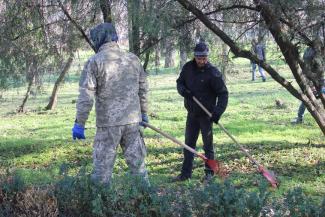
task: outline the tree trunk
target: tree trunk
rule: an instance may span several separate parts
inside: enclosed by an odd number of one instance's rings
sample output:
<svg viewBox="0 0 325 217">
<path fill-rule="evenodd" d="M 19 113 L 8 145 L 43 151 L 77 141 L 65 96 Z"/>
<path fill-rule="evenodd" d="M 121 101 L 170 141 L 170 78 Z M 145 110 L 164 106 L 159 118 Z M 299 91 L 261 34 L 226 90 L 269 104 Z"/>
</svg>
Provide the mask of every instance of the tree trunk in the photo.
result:
<svg viewBox="0 0 325 217">
<path fill-rule="evenodd" d="M 165 50 L 166 48 L 165 57 L 165 63 L 164 68 L 174 67 L 175 65 L 174 57 L 174 53 L 175 49 L 174 48 L 174 44 L 172 40 L 172 38 L 167 38 L 166 42 L 165 46 L 166 44 Z"/>
<path fill-rule="evenodd" d="M 300 59 L 297 45 L 292 44 L 284 31 L 287 29 L 281 26 L 276 13 L 272 10 L 267 1 L 253 0 L 265 21 L 266 25 L 273 36 L 283 55 L 290 69 L 302 91 L 303 92 L 298 91 L 293 85 L 278 73 L 275 69 L 265 62 L 261 62 L 260 64 L 272 77 L 276 81 L 289 91 L 296 98 L 303 101 L 309 111 L 316 121 L 325 136 L 325 112 L 324 105 L 317 101 L 311 89 L 308 85 L 305 77 L 299 69 L 299 64 L 303 69 L 304 65 Z M 201 20 L 203 24 L 216 34 L 222 40 L 229 46 L 231 51 L 238 57 L 243 57 L 255 62 L 259 62 L 256 56 L 249 51 L 243 50 L 222 30 L 208 19 L 206 15 L 187 0 L 177 0 L 184 8 L 192 12 L 197 18 Z"/>
<path fill-rule="evenodd" d="M 221 61 L 221 72 L 225 80 L 226 80 L 226 75 L 228 74 L 229 64 L 230 61 L 228 55 L 229 50 L 227 45 L 228 44 L 222 43 L 221 56 L 222 56 Z M 225 23 L 221 23 L 222 31 L 227 32 L 229 32 L 230 27 L 231 27 L 229 23 L 223 22 Z M 231 19 L 229 13 L 228 13 L 225 11 L 223 11 L 222 16 L 222 20 L 225 21 L 226 21 Z"/>
<path fill-rule="evenodd" d="M 31 89 L 36 80 L 38 69 L 37 67 L 38 63 L 34 56 L 32 58 L 26 61 L 26 81 L 28 81 L 28 85 L 26 93 L 22 103 L 18 108 L 16 112 L 21 113 L 25 111 L 25 106 L 28 99 L 31 93 Z"/>
<path fill-rule="evenodd" d="M 187 25 L 184 26 L 184 27 L 179 30 L 180 35 L 179 36 L 179 45 L 180 61 L 179 66 L 181 70 L 183 66 L 184 66 L 187 61 L 187 56 L 188 52 L 190 49 L 190 44 L 192 43 L 191 39 L 189 35 L 189 30 Z"/>
<path fill-rule="evenodd" d="M 155 73 L 158 74 L 160 65 L 160 52 L 161 54 L 160 48 L 160 44 L 159 42 L 156 46 L 155 51 Z"/>
<path fill-rule="evenodd" d="M 140 5 L 140 0 L 128 0 L 127 5 L 128 3 L 128 17 L 129 41 L 129 51 L 140 57 L 140 30 L 139 25 L 140 13 L 140 9 L 141 3 Z"/>
<path fill-rule="evenodd" d="M 40 15 L 41 19 L 42 30 L 44 35 L 44 41 L 46 45 L 47 49 L 49 49 L 49 43 L 50 41 L 48 33 L 48 27 L 46 25 L 46 21 L 47 17 L 45 17 L 48 13 L 48 9 L 47 7 L 43 7 L 45 6 L 45 2 L 43 1 L 40 2 L 41 6 L 38 11 Z"/>
<path fill-rule="evenodd" d="M 180 46 L 180 69 L 182 69 L 182 68 L 185 64 L 187 61 L 187 51 L 185 46 L 181 43 Z"/>
<path fill-rule="evenodd" d="M 227 45 L 224 43 L 222 43 L 222 57 L 221 68 L 221 72 L 225 80 L 226 80 L 226 76 L 229 64 L 228 49 Z"/>
<path fill-rule="evenodd" d="M 74 59 L 74 53 L 71 53 L 67 61 L 67 62 L 64 67 L 56 81 L 53 88 L 49 103 L 48 104 L 45 108 L 45 110 L 50 110 L 54 109 L 57 105 L 57 96 L 60 84 L 61 84 L 65 76 L 69 70 L 71 66 Z"/>
<path fill-rule="evenodd" d="M 145 55 L 145 60 L 143 66 L 145 72 L 147 69 L 148 64 L 150 59 L 150 50 L 148 50 Z"/>
<path fill-rule="evenodd" d="M 27 90 L 24 98 L 22 104 L 18 107 L 17 112 L 20 113 L 24 112 L 25 110 L 25 106 L 30 94 L 32 86 L 34 82 L 34 79 L 31 79 L 29 82 Z"/>
</svg>

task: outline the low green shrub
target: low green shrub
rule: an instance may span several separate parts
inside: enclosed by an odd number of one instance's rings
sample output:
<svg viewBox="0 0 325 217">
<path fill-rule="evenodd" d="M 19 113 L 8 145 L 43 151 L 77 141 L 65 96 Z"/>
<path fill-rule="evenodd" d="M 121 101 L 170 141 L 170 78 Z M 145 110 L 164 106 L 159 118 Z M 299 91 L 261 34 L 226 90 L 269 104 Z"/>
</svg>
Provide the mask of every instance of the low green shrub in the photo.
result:
<svg viewBox="0 0 325 217">
<path fill-rule="evenodd" d="M 209 185 L 202 189 L 195 191 L 192 195 L 192 200 L 194 203 L 194 208 L 196 216 L 258 216 L 262 213 L 262 209 L 267 205 L 267 200 L 270 194 L 267 190 L 267 183 L 262 183 L 259 188 L 257 192 L 248 192 L 243 189 L 238 189 L 228 181 L 223 184 L 215 184 Z"/>
<path fill-rule="evenodd" d="M 272 198 L 267 183 L 261 181 L 257 190 L 247 190 L 237 187 L 227 180 L 223 183 L 214 182 L 206 186 L 189 182 L 181 185 L 170 185 L 166 188 L 150 186 L 139 177 L 129 175 L 114 178 L 110 186 L 101 185 L 91 181 L 90 175 L 81 169 L 76 176 L 70 176 L 64 173 L 61 179 L 54 185 L 48 185 L 40 187 L 34 186 L 25 186 L 22 180 L 17 176 L 11 177 L 1 181 L 0 198 L 0 217 L 19 216 L 48 216 L 77 217 L 132 216 L 155 217 L 166 216 L 170 217 L 177 216 L 246 216 L 283 216 L 304 217 L 312 216 L 321 217 L 325 212 L 325 197 L 323 202 L 319 203 L 305 195 L 300 187 L 287 192 L 282 198 Z"/>
<path fill-rule="evenodd" d="M 274 216 L 283 217 L 281 216 L 300 217 L 320 217 L 325 216 L 325 198 L 324 196 L 323 202 L 319 205 L 315 203 L 312 199 L 306 196 L 303 192 L 301 188 L 296 188 L 292 190 L 285 194 L 284 198 L 281 202 L 277 201 L 275 203 L 274 207 L 276 207 Z"/>
</svg>

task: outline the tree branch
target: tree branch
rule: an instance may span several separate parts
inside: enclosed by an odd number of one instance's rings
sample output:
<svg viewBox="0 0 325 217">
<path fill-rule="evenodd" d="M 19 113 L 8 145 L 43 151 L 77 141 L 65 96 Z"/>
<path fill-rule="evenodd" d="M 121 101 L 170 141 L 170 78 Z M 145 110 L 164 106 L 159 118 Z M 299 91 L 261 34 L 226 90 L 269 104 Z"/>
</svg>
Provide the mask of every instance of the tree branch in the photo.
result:
<svg viewBox="0 0 325 217">
<path fill-rule="evenodd" d="M 301 95 L 291 84 L 291 83 L 281 76 L 280 76 L 278 72 L 269 65 L 265 63 L 258 60 L 257 56 L 252 54 L 250 51 L 244 50 L 237 46 L 235 42 L 224 32 L 209 20 L 202 12 L 188 1 L 186 0 L 177 0 L 183 7 L 194 14 L 203 23 L 212 31 L 218 36 L 230 47 L 231 52 L 233 52 L 236 56 L 246 58 L 254 62 L 259 62 L 260 64 L 272 77 L 275 80 L 279 83 L 296 97 L 296 98 L 301 99 Z"/>
<path fill-rule="evenodd" d="M 312 42 L 307 35 L 303 33 L 301 28 L 297 27 L 296 27 L 289 21 L 287 21 L 282 18 L 278 19 L 283 23 L 285 24 L 296 32 L 306 41 L 307 45 L 309 45 L 309 47 L 312 43 Z"/>
<path fill-rule="evenodd" d="M 256 20 L 239 21 L 230 21 L 220 20 L 213 18 L 209 19 L 220 23 L 226 23 L 239 24 L 243 24 L 256 22 Z"/>
<path fill-rule="evenodd" d="M 240 9 L 246 9 L 250 10 L 257 11 L 257 8 L 255 7 L 243 5 L 234 5 L 227 7 L 222 7 L 219 5 L 218 9 L 208 12 L 204 13 L 204 15 L 208 16 L 225 10 Z M 198 19 L 195 15 L 194 17 L 191 18 L 174 27 L 174 28 L 178 28 L 188 23 L 190 23 Z M 231 23 L 243 23 L 256 22 L 256 20 L 248 21 L 241 21 L 235 22 L 237 21 L 232 21 L 214 20 L 218 22 Z"/>
<path fill-rule="evenodd" d="M 235 40 L 236 41 L 240 38 L 247 32 L 252 29 L 258 24 L 261 22 L 260 21 L 253 23 L 253 24 L 242 32 Z"/>
<path fill-rule="evenodd" d="M 219 4 L 219 7 L 215 10 L 208 13 L 205 13 L 208 15 L 222 11 L 236 9 L 246 9 L 254 11 L 258 11 L 256 7 L 249 6 L 243 5 L 235 5 L 237 4 L 227 7 L 221 7 Z"/>
<path fill-rule="evenodd" d="M 43 25 L 39 25 L 41 26 L 38 26 L 28 30 L 29 31 L 22 32 L 22 33 L 18 35 L 13 38 L 9 38 L 10 41 L 14 41 L 20 38 L 25 36 L 26 35 L 27 35 L 32 32 L 37 30 L 43 27 Z M 44 24 L 45 27 L 46 25 L 46 27 L 60 22 L 63 21 L 67 21 L 69 20 L 62 19 L 61 20 L 57 20 L 50 23 Z"/>
<path fill-rule="evenodd" d="M 94 46 L 91 42 L 89 38 L 87 36 L 85 32 L 79 24 L 71 17 L 69 13 L 64 6 L 60 0 L 57 0 L 57 3 L 58 1 L 60 7 L 63 12 L 67 17 L 79 31 L 88 44 L 89 44 L 94 51 L 95 53 L 96 51 L 96 50 Z"/>
</svg>

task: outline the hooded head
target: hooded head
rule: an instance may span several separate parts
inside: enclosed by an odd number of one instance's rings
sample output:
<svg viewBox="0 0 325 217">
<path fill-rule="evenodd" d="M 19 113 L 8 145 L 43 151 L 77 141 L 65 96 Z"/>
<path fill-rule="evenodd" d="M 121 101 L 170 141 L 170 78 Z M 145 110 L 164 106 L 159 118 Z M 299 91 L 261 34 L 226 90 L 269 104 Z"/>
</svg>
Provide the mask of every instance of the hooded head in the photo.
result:
<svg viewBox="0 0 325 217">
<path fill-rule="evenodd" d="M 90 30 L 90 36 L 93 43 L 96 49 L 96 51 L 104 44 L 108 42 L 114 41 L 117 42 L 118 40 L 118 38 L 115 27 L 114 26 L 112 23 L 102 23 L 98 25 Z"/>
</svg>

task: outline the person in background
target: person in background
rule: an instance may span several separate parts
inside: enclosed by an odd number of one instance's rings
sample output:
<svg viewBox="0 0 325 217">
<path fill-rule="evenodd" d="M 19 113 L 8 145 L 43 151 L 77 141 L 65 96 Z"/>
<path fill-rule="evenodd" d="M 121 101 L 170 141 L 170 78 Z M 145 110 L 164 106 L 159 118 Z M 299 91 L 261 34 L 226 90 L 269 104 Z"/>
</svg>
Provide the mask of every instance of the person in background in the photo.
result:
<svg viewBox="0 0 325 217">
<path fill-rule="evenodd" d="M 265 47 L 261 42 L 260 40 L 258 43 L 256 39 L 253 39 L 251 43 L 251 50 L 252 54 L 256 55 L 258 57 L 259 61 L 258 63 L 251 61 L 252 73 L 252 81 L 255 81 L 255 76 L 256 66 L 258 66 L 258 70 L 262 78 L 263 83 L 264 82 L 266 81 L 266 77 L 264 73 L 263 69 L 260 64 L 262 62 L 266 61 L 265 51 Z"/>
<path fill-rule="evenodd" d="M 301 102 L 298 109 L 297 116 L 296 118 L 291 121 L 291 124 L 301 124 L 303 123 L 304 115 L 306 108 L 305 104 L 302 102 Z M 324 80 L 322 90 L 321 92 L 324 94 L 325 94 L 325 78 Z M 313 91 L 317 99 L 319 96 L 316 92 L 315 88 L 313 88 Z"/>
<path fill-rule="evenodd" d="M 306 76 L 307 78 L 312 79 L 314 78 L 310 77 L 310 73 L 314 73 L 318 71 L 319 68 L 322 72 L 323 69 L 324 71 L 324 65 L 319 67 L 318 69 L 320 61 L 317 56 L 316 51 L 317 50 L 322 54 L 318 55 L 321 57 L 321 60 L 324 56 L 324 49 L 323 51 L 320 45 L 322 43 L 320 42 L 318 37 L 316 35 L 316 37 L 313 41 L 313 46 L 308 46 L 304 51 L 303 55 L 303 59 L 305 66 L 304 70 L 302 71 Z M 318 85 L 319 91 L 311 81 L 310 83 L 311 87 L 314 94 L 316 98 L 319 98 L 321 93 L 325 94 L 325 81 L 324 77 L 319 77 L 316 81 L 319 81 Z M 298 109 L 297 116 L 296 118 L 291 121 L 291 124 L 301 124 L 303 123 L 304 115 L 306 108 L 306 107 L 303 102 L 301 102 Z M 319 63 L 317 64 L 314 63 Z"/>
<path fill-rule="evenodd" d="M 126 52 L 119 48 L 117 43 L 118 37 L 114 26 L 110 23 L 102 23 L 91 29 L 90 34 L 91 39 L 97 51 L 86 63 L 80 78 L 79 87 L 79 95 L 76 107 L 77 112 L 74 126 L 72 130 L 73 139 L 85 139 L 84 128 L 95 98 L 96 116 L 96 126 L 97 128 L 93 148 L 93 172 L 91 177 L 93 181 L 109 185 L 112 175 L 118 145 L 120 144 L 131 174 L 143 177 L 149 184 L 145 163 L 146 149 L 142 138 L 140 134 L 139 122 L 148 122 L 147 109 L 147 93 L 148 89 L 147 76 L 138 57 L 132 53 Z"/>
</svg>

